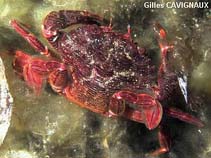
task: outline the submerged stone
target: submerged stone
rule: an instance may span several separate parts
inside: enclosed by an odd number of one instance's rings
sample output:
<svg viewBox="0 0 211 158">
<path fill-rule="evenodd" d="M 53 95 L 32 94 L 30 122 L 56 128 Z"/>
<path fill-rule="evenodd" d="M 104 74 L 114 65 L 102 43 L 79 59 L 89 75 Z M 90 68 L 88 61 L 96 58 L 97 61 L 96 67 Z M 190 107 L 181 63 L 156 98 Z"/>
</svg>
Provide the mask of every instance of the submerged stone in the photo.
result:
<svg viewBox="0 0 211 158">
<path fill-rule="evenodd" d="M 10 125 L 11 115 L 12 115 L 13 99 L 9 91 L 7 80 L 5 74 L 5 68 L 3 62 L 0 57 L 0 145 L 2 144 L 7 133 L 8 129 Z"/>
</svg>

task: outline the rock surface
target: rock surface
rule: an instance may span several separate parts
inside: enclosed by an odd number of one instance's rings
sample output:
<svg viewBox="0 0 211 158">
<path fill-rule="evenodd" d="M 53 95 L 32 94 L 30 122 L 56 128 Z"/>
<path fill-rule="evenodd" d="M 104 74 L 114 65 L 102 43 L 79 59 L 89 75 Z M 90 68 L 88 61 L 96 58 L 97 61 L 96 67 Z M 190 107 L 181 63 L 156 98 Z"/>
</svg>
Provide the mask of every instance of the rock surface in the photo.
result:
<svg viewBox="0 0 211 158">
<path fill-rule="evenodd" d="M 9 91 L 9 89 L 7 81 L 5 74 L 5 68 L 2 60 L 0 57 L 0 145 L 2 144 L 7 133 L 8 129 L 10 125 L 11 118 L 13 105 L 13 99 Z"/>
<path fill-rule="evenodd" d="M 21 0 L 17 1 L 7 0 L 0 0 L 0 54 L 5 64 L 5 70 L 10 88 L 10 91 L 14 99 L 14 108 L 11 120 L 11 124 L 6 137 L 0 149 L 0 158 L 17 158 L 21 157 L 28 158 L 138 158 L 149 158 L 144 155 L 158 147 L 157 134 L 157 130 L 151 131 L 147 130 L 144 125 L 122 119 L 113 119 L 105 118 L 81 108 L 67 101 L 65 98 L 53 93 L 48 86 L 44 87 L 41 96 L 36 96 L 30 88 L 14 73 L 11 65 L 13 58 L 12 54 L 18 49 L 26 52 L 32 55 L 38 55 L 22 38 L 13 31 L 9 25 L 9 20 L 13 19 L 17 19 L 24 23 L 47 45 L 46 41 L 41 34 L 41 26 L 43 18 L 52 10 L 68 9 L 81 10 L 88 10 L 112 20 L 113 29 L 123 32 L 127 32 L 127 25 L 130 24 L 132 31 L 132 37 L 138 45 L 147 49 L 149 54 L 158 65 L 159 63 L 159 50 L 152 29 L 152 23 L 156 21 L 163 25 L 167 31 L 169 40 L 173 42 L 175 47 L 172 57 L 172 63 L 177 71 L 181 71 L 187 75 L 188 83 L 188 96 L 189 104 L 187 105 L 181 102 L 173 102 L 172 104 L 190 112 L 201 118 L 206 124 L 205 128 L 200 129 L 173 119 L 165 118 L 170 130 L 172 138 L 172 145 L 171 152 L 159 157 L 178 158 L 209 158 L 211 151 L 211 117 L 210 113 L 211 107 L 211 84 L 210 53 L 211 47 L 210 43 L 211 23 L 211 11 L 207 9 L 148 9 L 143 7 L 144 0 L 45 0 Z M 8 117 L 12 111 L 7 111 Z"/>
</svg>

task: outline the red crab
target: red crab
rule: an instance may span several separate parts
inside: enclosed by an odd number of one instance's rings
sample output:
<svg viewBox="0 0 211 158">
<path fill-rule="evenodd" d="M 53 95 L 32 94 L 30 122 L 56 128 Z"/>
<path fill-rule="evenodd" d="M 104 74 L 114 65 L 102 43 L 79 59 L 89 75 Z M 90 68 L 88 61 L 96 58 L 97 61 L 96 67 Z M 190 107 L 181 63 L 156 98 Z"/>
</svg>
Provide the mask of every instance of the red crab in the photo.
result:
<svg viewBox="0 0 211 158">
<path fill-rule="evenodd" d="M 200 120 L 189 114 L 183 112 L 178 109 L 167 106 L 162 107 L 161 102 L 167 98 L 171 97 L 177 81 L 176 75 L 168 69 L 166 54 L 171 47 L 166 40 L 166 33 L 160 25 L 156 24 L 154 28 L 156 33 L 161 50 L 161 66 L 156 74 L 150 59 L 132 40 L 130 36 L 130 28 L 127 33 L 123 34 L 112 31 L 111 26 L 100 26 L 104 19 L 94 14 L 84 11 L 61 10 L 57 12 L 53 11 L 47 15 L 42 26 L 42 33 L 54 49 L 60 54 L 60 58 L 56 58 L 54 54 L 20 23 L 15 20 L 11 20 L 11 25 L 22 37 L 26 39 L 34 49 L 47 57 L 44 59 L 28 55 L 21 51 L 17 51 L 14 59 L 13 66 L 17 73 L 21 75 L 29 86 L 34 88 L 36 92 L 40 91 L 45 80 L 49 83 L 52 89 L 78 105 L 85 108 L 108 117 L 116 117 L 120 116 L 137 122 L 144 123 L 147 128 L 151 130 L 162 125 L 160 124 L 163 114 L 176 118 L 199 127 L 204 126 Z M 169 141 L 161 129 L 159 135 L 160 148 L 150 154 L 157 155 L 169 151 Z M 75 26 L 70 29 L 66 29 L 71 26 Z M 157 75 L 158 81 L 155 80 Z"/>
</svg>

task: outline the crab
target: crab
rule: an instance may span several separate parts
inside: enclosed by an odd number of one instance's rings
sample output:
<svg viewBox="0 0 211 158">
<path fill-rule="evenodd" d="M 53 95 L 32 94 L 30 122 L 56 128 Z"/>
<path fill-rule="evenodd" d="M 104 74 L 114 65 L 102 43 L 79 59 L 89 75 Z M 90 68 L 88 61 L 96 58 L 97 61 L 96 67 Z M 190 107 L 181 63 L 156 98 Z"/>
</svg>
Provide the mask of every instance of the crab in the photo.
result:
<svg viewBox="0 0 211 158">
<path fill-rule="evenodd" d="M 158 138 L 160 147 L 149 154 L 154 155 L 158 155 L 170 151 L 170 142 L 162 125 L 162 116 L 166 115 L 197 126 L 202 128 L 203 124 L 201 120 L 175 107 L 167 106 L 162 106 L 161 103 L 172 96 L 178 80 L 176 74 L 169 69 L 168 64 L 167 53 L 171 51 L 172 47 L 168 42 L 166 38 L 166 32 L 162 26 L 156 23 L 154 26 L 155 33 L 161 52 L 161 62 L 158 70 L 155 69 L 153 63 L 143 49 L 139 47 L 132 41 L 130 27 L 128 27 L 128 32 L 123 34 L 113 30 L 111 25 L 105 26 L 101 25 L 107 20 L 97 15 L 86 11 L 61 10 L 59 11 L 53 11 L 48 14 L 44 20 L 42 27 L 42 33 L 53 48 L 57 51 L 57 55 L 45 46 L 21 23 L 16 20 L 11 20 L 10 24 L 34 49 L 44 55 L 43 58 L 31 56 L 21 51 L 16 51 L 15 57 L 13 63 L 14 69 L 26 82 L 31 87 L 39 94 L 46 81 L 54 91 L 64 96 L 69 100 L 77 105 L 108 117 L 121 117 L 144 124 L 150 130 L 159 127 Z"/>
</svg>

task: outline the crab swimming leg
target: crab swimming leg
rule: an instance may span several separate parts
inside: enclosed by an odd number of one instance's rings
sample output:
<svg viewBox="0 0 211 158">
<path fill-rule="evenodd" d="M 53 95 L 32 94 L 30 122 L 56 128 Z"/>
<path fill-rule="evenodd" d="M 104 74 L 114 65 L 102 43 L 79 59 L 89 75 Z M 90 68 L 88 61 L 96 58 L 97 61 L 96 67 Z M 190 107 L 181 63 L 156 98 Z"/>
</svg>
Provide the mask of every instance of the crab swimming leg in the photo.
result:
<svg viewBox="0 0 211 158">
<path fill-rule="evenodd" d="M 66 32 L 62 30 L 74 24 L 95 24 L 100 25 L 100 23 L 102 23 L 104 19 L 100 17 L 97 15 L 90 13 L 87 11 L 81 11 L 65 10 L 62 10 L 58 11 L 53 11 L 48 14 L 44 20 L 42 27 L 42 31 L 45 38 L 46 37 L 49 42 L 50 43 L 55 46 L 57 43 L 57 39 L 62 36 L 62 35 Z"/>
<path fill-rule="evenodd" d="M 142 94 L 138 94 L 128 91 L 126 91 L 122 90 L 124 91 L 119 91 L 115 93 L 112 95 L 109 108 L 111 115 L 122 115 L 122 116 L 135 121 L 137 122 L 144 123 L 149 130 L 156 128 L 159 124 L 161 120 L 163 112 L 162 107 L 158 101 L 151 96 L 147 94 L 141 93 Z M 117 101 L 124 101 L 133 105 L 130 106 L 130 105 L 124 108 L 125 104 L 120 104 Z M 116 100 L 116 104 L 114 104 L 115 100 Z"/>
<path fill-rule="evenodd" d="M 27 29 L 24 25 L 16 20 L 11 20 L 10 23 L 10 25 L 14 28 L 16 32 L 22 36 L 34 49 L 44 55 L 49 56 L 53 56 L 53 53 L 46 47 L 48 46 L 44 46 L 36 37 L 36 36 L 29 31 Z"/>
</svg>

